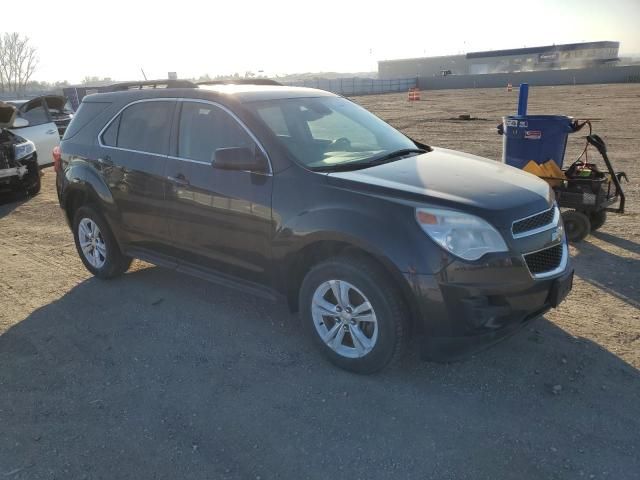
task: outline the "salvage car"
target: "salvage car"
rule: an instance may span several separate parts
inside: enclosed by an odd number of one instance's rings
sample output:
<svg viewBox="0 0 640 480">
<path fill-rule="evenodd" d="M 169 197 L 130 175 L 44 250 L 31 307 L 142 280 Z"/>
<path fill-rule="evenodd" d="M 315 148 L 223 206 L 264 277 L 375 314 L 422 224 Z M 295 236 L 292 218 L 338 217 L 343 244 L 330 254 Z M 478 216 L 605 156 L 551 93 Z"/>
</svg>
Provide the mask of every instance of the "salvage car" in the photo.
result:
<svg viewBox="0 0 640 480">
<path fill-rule="evenodd" d="M 271 299 L 283 299 L 300 314 L 305 330 L 319 350 L 337 366 L 359 373 L 374 373 L 400 357 L 412 335 L 422 334 L 424 356 L 438 360 L 451 359 L 489 345 L 557 306 L 571 290 L 573 273 L 560 213 L 548 183 L 519 169 L 468 154 L 437 148 L 412 140 L 357 104 L 331 93 L 315 89 L 265 85 L 176 85 L 166 81 L 121 85 L 117 91 L 86 96 L 64 136 L 55 158 L 56 188 L 82 262 L 91 273 L 104 280 L 124 273 L 134 257 Z"/>
<path fill-rule="evenodd" d="M 16 116 L 16 107 L 0 101 L 0 191 L 23 191 L 31 195 L 35 195 L 40 191 L 41 185 L 40 172 L 38 166 L 36 149 L 34 143 L 12 132 L 9 128 L 19 128 L 27 122 Z"/>
<path fill-rule="evenodd" d="M 65 97 L 56 95 L 46 95 L 27 100 L 9 100 L 5 102 L 17 107 L 17 116 L 27 121 L 24 126 L 11 128 L 13 132 L 34 142 L 39 153 L 39 166 L 44 167 L 52 164 L 51 151 L 57 146 L 67 127 L 73 117 L 73 113 Z"/>
</svg>

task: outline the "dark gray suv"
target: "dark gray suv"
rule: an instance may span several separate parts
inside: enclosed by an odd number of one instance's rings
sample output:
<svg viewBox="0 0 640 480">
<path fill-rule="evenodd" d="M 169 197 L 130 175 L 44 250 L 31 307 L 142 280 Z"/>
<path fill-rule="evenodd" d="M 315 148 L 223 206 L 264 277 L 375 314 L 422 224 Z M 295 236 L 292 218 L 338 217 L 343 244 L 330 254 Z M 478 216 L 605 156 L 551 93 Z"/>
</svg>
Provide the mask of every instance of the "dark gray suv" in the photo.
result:
<svg viewBox="0 0 640 480">
<path fill-rule="evenodd" d="M 561 219 L 553 193 L 545 182 L 522 171 L 483 158 L 426 145 L 410 139 L 350 100 L 319 90 L 265 85 L 148 84 L 118 86 L 112 92 L 86 96 L 67 130 L 55 159 L 59 199 L 72 229 L 80 258 L 93 274 L 105 279 L 125 272 L 134 257 L 272 299 L 283 299 L 298 312 L 313 342 L 336 365 L 359 373 L 375 372 L 400 356 L 411 335 L 421 334 L 428 358 L 450 359 L 497 340 L 560 303 L 571 288 L 573 275 Z"/>
</svg>

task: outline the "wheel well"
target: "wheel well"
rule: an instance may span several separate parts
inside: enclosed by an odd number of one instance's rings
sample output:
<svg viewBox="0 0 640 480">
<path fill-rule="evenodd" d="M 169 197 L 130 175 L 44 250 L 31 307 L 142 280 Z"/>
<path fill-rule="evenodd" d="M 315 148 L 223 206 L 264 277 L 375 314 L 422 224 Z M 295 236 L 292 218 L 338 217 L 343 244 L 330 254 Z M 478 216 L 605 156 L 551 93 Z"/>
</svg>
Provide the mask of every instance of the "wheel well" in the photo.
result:
<svg viewBox="0 0 640 480">
<path fill-rule="evenodd" d="M 410 325 L 413 326 L 418 311 L 409 286 L 400 272 L 387 264 L 378 257 L 361 248 L 345 242 L 335 241 L 319 241 L 303 248 L 291 258 L 284 276 L 287 282 L 286 286 L 286 294 L 289 307 L 292 312 L 297 312 L 299 308 L 298 296 L 300 287 L 306 274 L 317 264 L 328 259 L 344 255 L 364 259 L 376 265 L 386 273 L 390 275 L 396 285 L 410 313 Z"/>
<path fill-rule="evenodd" d="M 88 200 L 88 194 L 83 190 L 78 190 L 70 193 L 66 201 L 65 208 L 66 215 L 70 225 L 74 224 L 73 223 L 74 215 L 77 209 L 86 204 Z"/>
</svg>

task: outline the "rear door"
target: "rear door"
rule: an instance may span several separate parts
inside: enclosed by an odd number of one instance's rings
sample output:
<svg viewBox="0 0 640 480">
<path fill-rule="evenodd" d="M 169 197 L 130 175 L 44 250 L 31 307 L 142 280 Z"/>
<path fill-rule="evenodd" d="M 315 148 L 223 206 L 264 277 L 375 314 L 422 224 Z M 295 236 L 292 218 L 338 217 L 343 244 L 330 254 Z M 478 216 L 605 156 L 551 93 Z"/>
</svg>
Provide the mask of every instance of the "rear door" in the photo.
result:
<svg viewBox="0 0 640 480">
<path fill-rule="evenodd" d="M 121 218 L 121 224 L 130 246 L 150 249 L 160 253 L 164 253 L 170 241 L 168 226 L 164 211 L 165 170 L 174 113 L 177 103 L 174 99 L 152 99 L 133 102 L 127 106 L 106 125 L 99 136 L 100 150 L 97 168 L 101 170 L 114 198 L 117 210 Z"/>
<path fill-rule="evenodd" d="M 60 139 L 59 133 L 56 125 L 50 117 L 42 96 L 26 103 L 19 108 L 18 115 L 30 122 L 29 126 L 13 129 L 11 129 L 14 133 L 28 140 L 32 141 L 35 145 L 38 158 L 38 163 L 40 167 L 51 165 L 53 161 L 52 158 L 52 151 L 55 146 L 59 145 Z"/>
<path fill-rule="evenodd" d="M 267 274 L 273 228 L 271 214 L 272 174 L 245 171 L 216 169 L 212 165 L 213 154 L 217 148 L 247 147 L 255 151 L 259 149 L 266 154 L 255 138 L 230 110 L 223 106 L 205 101 L 183 100 L 177 127 L 177 143 L 173 156 L 168 159 L 166 172 L 169 181 L 167 192 L 167 213 L 178 256 L 191 264 L 212 269 L 254 283 L 267 284 L 269 279 Z"/>
</svg>

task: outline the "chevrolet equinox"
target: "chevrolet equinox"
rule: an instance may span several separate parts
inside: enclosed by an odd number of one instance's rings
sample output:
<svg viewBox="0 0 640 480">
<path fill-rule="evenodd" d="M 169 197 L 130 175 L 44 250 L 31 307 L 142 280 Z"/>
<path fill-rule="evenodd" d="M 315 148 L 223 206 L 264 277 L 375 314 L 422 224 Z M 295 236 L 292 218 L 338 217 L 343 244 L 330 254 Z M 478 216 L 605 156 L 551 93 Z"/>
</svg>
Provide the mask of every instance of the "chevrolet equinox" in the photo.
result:
<svg viewBox="0 0 640 480">
<path fill-rule="evenodd" d="M 292 311 L 298 311 L 310 340 L 335 365 L 361 374 L 377 371 L 399 358 L 413 334 L 421 334 L 423 355 L 434 360 L 455 358 L 496 341 L 560 303 L 571 289 L 573 274 L 562 222 L 553 193 L 545 182 L 525 172 L 494 161 L 414 141 L 352 101 L 321 90 L 270 85 L 199 85 L 182 82 L 175 84 L 116 85 L 111 91 L 85 97 L 54 155 L 59 202 L 70 225 L 81 261 L 94 276 L 107 279 L 123 273 L 136 258 L 272 299 L 285 299 Z"/>
</svg>

